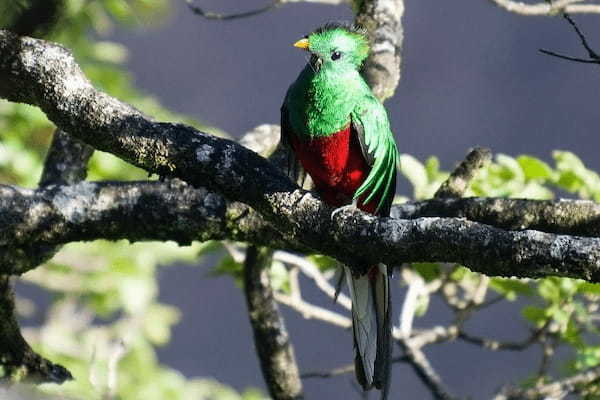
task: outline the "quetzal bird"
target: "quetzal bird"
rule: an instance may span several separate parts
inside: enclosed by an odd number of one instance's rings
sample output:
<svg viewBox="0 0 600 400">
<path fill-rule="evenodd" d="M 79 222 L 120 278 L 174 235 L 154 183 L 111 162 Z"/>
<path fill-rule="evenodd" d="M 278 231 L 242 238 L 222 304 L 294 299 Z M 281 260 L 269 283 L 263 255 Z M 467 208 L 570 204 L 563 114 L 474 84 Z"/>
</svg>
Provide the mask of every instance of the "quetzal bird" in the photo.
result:
<svg viewBox="0 0 600 400">
<path fill-rule="evenodd" d="M 385 108 L 372 92 L 360 73 L 361 66 L 369 52 L 369 43 L 365 30 L 351 25 L 331 23 L 316 30 L 293 45 L 310 52 L 310 59 L 294 83 L 289 87 L 281 111 L 282 142 L 293 150 L 297 160 L 311 177 L 318 193 L 325 202 L 336 207 L 353 204 L 363 211 L 388 217 L 395 190 L 398 153 Z M 386 392 L 389 372 L 391 326 L 390 321 L 389 279 L 387 266 L 380 264 L 369 267 L 365 276 L 354 276 L 348 267 L 344 267 L 352 300 L 352 308 L 356 377 L 365 390 L 375 387 Z"/>
</svg>

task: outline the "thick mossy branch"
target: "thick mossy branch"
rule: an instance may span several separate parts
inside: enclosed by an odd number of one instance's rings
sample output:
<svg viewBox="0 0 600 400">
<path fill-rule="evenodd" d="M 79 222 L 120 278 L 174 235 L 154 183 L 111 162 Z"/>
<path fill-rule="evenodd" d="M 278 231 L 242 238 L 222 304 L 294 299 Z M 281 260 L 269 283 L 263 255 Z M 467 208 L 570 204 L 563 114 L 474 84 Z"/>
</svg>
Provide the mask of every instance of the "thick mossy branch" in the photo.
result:
<svg viewBox="0 0 600 400">
<path fill-rule="evenodd" d="M 0 186 L 0 265 L 4 266 L 2 273 L 19 274 L 36 267 L 54 254 L 55 247 L 74 241 L 83 241 L 99 239 L 140 241 L 145 240 L 175 241 L 184 246 L 195 240 L 227 239 L 252 242 L 265 245 L 270 244 L 280 247 L 292 247 L 254 211 L 240 203 L 227 203 L 221 196 L 202 188 L 196 189 L 179 180 L 168 180 L 164 182 L 84 182 L 69 186 L 48 186 L 36 190 L 18 189 L 8 186 Z"/>
<path fill-rule="evenodd" d="M 523 230 L 527 229 L 566 235 L 594 237 L 600 237 L 600 204 L 586 200 L 540 200 L 493 198 L 442 198 L 409 203 L 393 206 L 391 214 L 393 218 L 412 219 L 426 217 L 463 218 L 507 230 Z"/>
<path fill-rule="evenodd" d="M 0 31 L 0 97 L 39 106 L 57 126 L 97 149 L 109 152 L 149 171 L 177 177 L 197 187 L 205 187 L 224 196 L 231 201 L 241 201 L 252 207 L 289 242 L 332 256 L 349 265 L 371 265 L 380 261 L 390 265 L 414 261 L 442 261 L 462 263 L 477 271 L 490 275 L 533 277 L 557 275 L 600 281 L 600 239 L 558 235 L 529 230 L 513 232 L 466 220 L 453 218 L 420 218 L 413 220 L 378 218 L 356 211 L 346 210 L 331 218 L 332 209 L 324 204 L 311 193 L 301 190 L 275 166 L 255 153 L 234 142 L 212 136 L 184 125 L 155 122 L 131 107 L 93 88 L 66 49 L 54 44 L 30 38 L 20 38 L 7 31 Z M 21 212 L 14 212 L 7 217 L 10 227 L 36 210 L 21 202 Z M 55 193 L 68 206 L 77 193 Z M 3 187 L 3 191 L 10 197 L 24 194 L 16 189 Z M 47 231 L 58 236 L 57 230 L 48 226 Z M 69 241 L 83 239 L 74 235 Z M 66 211 L 78 208 L 61 207 Z M 364 272 L 355 267 L 355 273 Z"/>
<path fill-rule="evenodd" d="M 306 251 L 308 248 L 281 234 L 252 209 L 240 203 L 229 203 L 219 195 L 204 189 L 195 189 L 180 181 L 162 182 L 95 183 L 85 182 L 71 186 L 52 186 L 34 191 L 0 186 L 0 239 L 7 247 L 16 248 L 30 264 L 16 264 L 4 273 L 21 273 L 37 265 L 36 248 L 49 248 L 72 241 L 101 239 L 158 240 L 175 240 L 182 244 L 196 240 L 229 239 Z M 462 219 L 440 218 L 419 218 L 412 220 L 391 218 L 379 219 L 361 213 L 343 212 L 335 217 L 345 221 L 338 230 L 331 231 L 332 238 L 325 236 L 323 247 L 341 245 L 346 241 L 354 246 L 334 255 L 349 262 L 367 256 L 393 264 L 402 260 L 415 261 L 430 261 L 451 260 L 461 262 L 489 275 L 535 277 L 549 274 L 576 277 L 595 281 L 599 280 L 597 269 L 599 239 L 550 234 L 531 230 L 508 231 Z M 571 204 L 573 208 L 597 208 L 594 203 L 582 201 L 554 202 L 501 199 L 446 199 L 429 201 L 422 204 L 464 203 L 467 210 L 469 204 L 483 201 L 498 202 L 491 210 L 500 208 L 504 202 L 507 209 L 519 210 L 514 202 L 524 202 L 520 209 L 546 207 L 550 213 L 551 207 Z M 394 213 L 400 212 L 415 217 L 419 214 L 419 203 L 393 207 Z M 10 253 L 2 252 L 8 262 L 13 257 Z M 519 222 L 527 223 L 526 218 Z"/>
<path fill-rule="evenodd" d="M 0 360 L 5 373 L 4 379 L 12 382 L 24 380 L 28 381 L 61 383 L 68 379 L 72 379 L 70 372 L 62 366 L 54 364 L 35 353 L 22 337 L 15 313 L 14 296 L 9 277 L 5 275 L 0 275 L 0 292 L 1 302 L 0 307 L 2 326 L 0 330 Z M 91 147 L 82 143 L 60 130 L 56 130 L 45 161 L 40 185 L 60 184 L 65 185 L 77 183 L 85 179 L 88 161 L 93 151 Z M 34 267 L 44 260 L 48 259 L 53 256 L 59 247 L 38 241 L 26 234 L 21 236 L 22 231 L 18 229 L 13 233 L 13 242 L 1 240 L 0 274 L 23 272 L 25 267 L 30 265 Z M 34 219 L 37 214 L 30 209 L 29 220 Z M 19 221 L 25 222 L 28 217 L 22 216 Z M 2 202 L 12 209 L 10 202 Z M 23 242 L 22 246 L 16 246 L 18 241 Z M 1 215 L 10 215 L 11 210 Z"/>
<path fill-rule="evenodd" d="M 72 378 L 70 372 L 63 367 L 46 360 L 34 352 L 23 338 L 15 314 L 15 308 L 14 295 L 8 275 L 1 275 L 0 280 L 0 365 L 3 373 L 0 379 L 9 382 L 17 382 L 21 381 L 39 383 L 49 382 L 54 383 L 61 383 Z"/>
</svg>

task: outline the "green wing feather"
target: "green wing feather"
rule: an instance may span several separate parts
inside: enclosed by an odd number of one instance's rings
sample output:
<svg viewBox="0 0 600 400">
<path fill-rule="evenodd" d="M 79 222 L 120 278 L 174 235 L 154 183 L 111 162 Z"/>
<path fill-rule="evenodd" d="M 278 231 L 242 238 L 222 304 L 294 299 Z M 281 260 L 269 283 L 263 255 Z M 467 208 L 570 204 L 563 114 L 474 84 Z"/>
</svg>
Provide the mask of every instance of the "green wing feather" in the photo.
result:
<svg viewBox="0 0 600 400">
<path fill-rule="evenodd" d="M 396 145 L 390 126 L 385 108 L 375 97 L 369 94 L 359 101 L 351 114 L 352 121 L 355 126 L 363 152 L 372 169 L 366 179 L 354 194 L 354 200 L 366 193 L 367 196 L 363 203 L 368 203 L 380 194 L 380 199 L 375 213 L 380 211 L 386 202 L 390 204 L 393 197 L 397 165 L 399 157 Z"/>
</svg>

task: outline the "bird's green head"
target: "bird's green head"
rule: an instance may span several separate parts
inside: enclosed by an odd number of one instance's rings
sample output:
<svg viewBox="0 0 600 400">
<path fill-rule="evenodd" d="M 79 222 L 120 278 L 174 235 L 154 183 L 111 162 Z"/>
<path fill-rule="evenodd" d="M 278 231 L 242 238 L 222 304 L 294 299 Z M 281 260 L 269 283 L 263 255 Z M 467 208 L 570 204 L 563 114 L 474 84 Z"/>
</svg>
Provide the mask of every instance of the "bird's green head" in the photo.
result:
<svg viewBox="0 0 600 400">
<path fill-rule="evenodd" d="M 295 43 L 293 46 L 307 50 L 311 53 L 311 58 L 310 62 L 314 69 L 318 70 L 323 67 L 339 68 L 348 67 L 359 69 L 369 52 L 369 45 L 365 30 L 359 26 L 339 23 L 328 23 Z"/>
</svg>

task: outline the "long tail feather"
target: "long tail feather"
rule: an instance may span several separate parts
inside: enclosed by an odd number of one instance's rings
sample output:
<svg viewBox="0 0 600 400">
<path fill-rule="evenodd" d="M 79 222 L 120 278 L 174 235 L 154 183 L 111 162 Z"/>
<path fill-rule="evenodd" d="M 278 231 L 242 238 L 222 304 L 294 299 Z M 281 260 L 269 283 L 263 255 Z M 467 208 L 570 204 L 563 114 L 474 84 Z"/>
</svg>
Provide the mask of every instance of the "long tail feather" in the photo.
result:
<svg viewBox="0 0 600 400">
<path fill-rule="evenodd" d="M 383 389 L 386 397 L 390 363 L 390 316 L 389 279 L 387 275 L 387 267 L 381 264 L 372 268 L 369 273 L 361 277 L 354 277 L 346 267 L 346 275 L 353 306 L 352 310 L 355 356 L 355 366 L 357 379 L 366 391 L 374 386 L 379 389 Z"/>
</svg>

